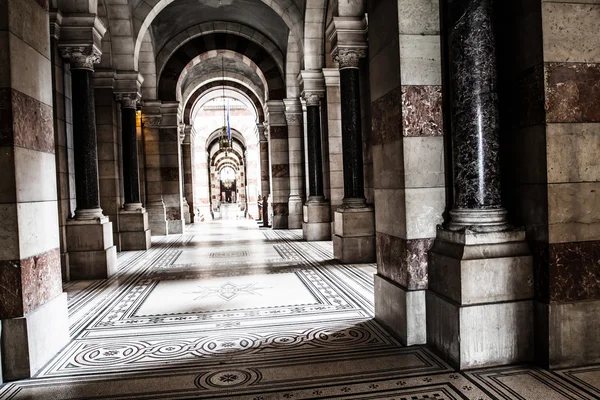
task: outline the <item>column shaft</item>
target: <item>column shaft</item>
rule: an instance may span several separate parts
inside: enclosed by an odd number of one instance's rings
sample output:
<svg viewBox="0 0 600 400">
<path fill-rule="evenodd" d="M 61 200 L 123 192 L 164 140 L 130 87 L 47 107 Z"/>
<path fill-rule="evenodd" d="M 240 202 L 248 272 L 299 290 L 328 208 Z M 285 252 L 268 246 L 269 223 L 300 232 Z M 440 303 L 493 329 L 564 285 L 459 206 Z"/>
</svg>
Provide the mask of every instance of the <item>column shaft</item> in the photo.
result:
<svg viewBox="0 0 600 400">
<path fill-rule="evenodd" d="M 137 136 L 136 129 L 136 112 L 135 108 L 122 108 L 122 135 L 123 157 L 124 190 L 125 204 L 125 209 L 130 204 L 134 204 L 139 206 L 141 202 L 140 197 L 139 172 Z"/>
<path fill-rule="evenodd" d="M 323 182 L 322 146 L 321 145 L 321 131 L 320 110 L 319 105 L 307 105 L 307 131 L 308 151 L 309 173 L 309 197 L 317 197 L 322 199 L 324 197 Z"/>
<path fill-rule="evenodd" d="M 354 203 L 358 202 L 364 204 L 365 200 L 364 191 L 364 180 L 362 146 L 361 110 L 360 101 L 359 72 L 358 67 L 340 68 L 341 106 L 342 130 L 343 164 L 344 168 L 344 203 Z"/>
<path fill-rule="evenodd" d="M 485 225 L 502 226 L 505 221 L 506 212 L 502 209 L 500 184 L 499 137 L 499 112 L 497 92 L 496 49 L 493 27 L 492 0 L 468 1 L 466 5 L 454 5 L 451 9 L 450 47 L 451 111 L 451 126 L 454 188 L 454 206 L 451 212 L 452 220 L 449 228 L 459 228 L 466 225 Z"/>
<path fill-rule="evenodd" d="M 73 108 L 74 152 L 76 197 L 77 203 L 76 218 L 84 216 L 86 210 L 100 210 L 98 167 L 95 106 L 95 100 L 93 84 L 93 71 L 88 69 L 75 69 L 71 68 Z"/>
</svg>

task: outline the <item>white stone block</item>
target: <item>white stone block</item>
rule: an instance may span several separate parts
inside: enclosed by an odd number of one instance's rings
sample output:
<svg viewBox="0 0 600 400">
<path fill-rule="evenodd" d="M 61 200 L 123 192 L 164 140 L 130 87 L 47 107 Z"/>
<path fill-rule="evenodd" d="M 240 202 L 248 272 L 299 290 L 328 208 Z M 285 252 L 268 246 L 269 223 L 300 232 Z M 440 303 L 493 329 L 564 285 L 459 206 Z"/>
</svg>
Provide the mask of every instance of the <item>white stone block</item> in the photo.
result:
<svg viewBox="0 0 600 400">
<path fill-rule="evenodd" d="M 69 326 L 67 306 L 67 294 L 63 293 L 38 308 L 24 317 L 2 320 L 2 360 L 4 367 L 3 372 L 5 380 L 16 380 L 30 378 L 41 368 L 60 350 L 69 342 Z"/>
</svg>

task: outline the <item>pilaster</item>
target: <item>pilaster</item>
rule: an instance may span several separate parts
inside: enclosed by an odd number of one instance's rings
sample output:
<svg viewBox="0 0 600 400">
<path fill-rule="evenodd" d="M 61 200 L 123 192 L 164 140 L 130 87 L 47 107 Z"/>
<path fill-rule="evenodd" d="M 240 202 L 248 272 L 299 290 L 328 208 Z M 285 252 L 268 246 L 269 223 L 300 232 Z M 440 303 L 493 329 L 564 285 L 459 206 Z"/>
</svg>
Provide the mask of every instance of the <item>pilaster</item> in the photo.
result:
<svg viewBox="0 0 600 400">
<path fill-rule="evenodd" d="M 288 206 L 290 191 L 289 157 L 288 136 L 288 128 L 285 116 L 285 106 L 282 100 L 272 100 L 267 102 L 267 113 L 268 129 L 270 172 L 270 176 L 271 188 L 269 198 L 273 214 L 272 229 L 288 229 Z"/>
</svg>

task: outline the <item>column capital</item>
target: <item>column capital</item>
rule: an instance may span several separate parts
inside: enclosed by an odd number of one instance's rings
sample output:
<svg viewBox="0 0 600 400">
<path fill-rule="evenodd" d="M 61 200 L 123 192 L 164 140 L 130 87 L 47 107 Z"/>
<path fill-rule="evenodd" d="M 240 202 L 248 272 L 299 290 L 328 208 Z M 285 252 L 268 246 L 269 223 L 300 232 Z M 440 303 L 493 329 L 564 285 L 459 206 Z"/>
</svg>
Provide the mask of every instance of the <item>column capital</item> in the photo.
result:
<svg viewBox="0 0 600 400">
<path fill-rule="evenodd" d="M 306 102 L 307 107 L 308 106 L 320 106 L 320 104 L 321 100 L 324 96 L 323 92 L 305 92 L 307 91 L 303 92 L 303 98 Z"/>
<path fill-rule="evenodd" d="M 70 64 L 72 69 L 83 69 L 94 70 L 94 64 L 99 63 L 102 54 L 101 49 L 101 41 L 107 29 L 99 18 L 94 14 L 80 13 L 62 14 L 62 23 L 60 27 L 60 39 L 58 45 L 61 56 Z"/>
<path fill-rule="evenodd" d="M 283 100 L 285 107 L 285 115 L 288 125 L 300 125 L 302 122 L 302 105 L 299 98 L 289 98 Z"/>
<path fill-rule="evenodd" d="M 121 108 L 131 108 L 136 109 L 139 102 L 140 102 L 141 98 L 140 94 L 138 92 L 134 92 L 126 93 L 121 92 L 114 94 L 115 100 L 121 103 Z"/>
<path fill-rule="evenodd" d="M 137 104 L 141 101 L 141 87 L 144 80 L 143 76 L 138 71 L 116 71 L 114 77 L 114 87 L 115 99 L 120 102 L 123 108 L 136 108 Z"/>
<path fill-rule="evenodd" d="M 330 41 L 331 45 L 331 53 L 334 60 L 339 63 L 340 68 L 358 68 L 359 59 L 366 57 L 368 47 L 367 34 L 368 30 L 366 18 L 362 17 L 335 17 L 327 27 L 326 34 Z"/>
<path fill-rule="evenodd" d="M 101 54 L 100 50 L 93 46 L 59 46 L 59 48 L 61 55 L 70 65 L 72 69 L 81 69 L 94 70 L 94 64 L 98 64 L 101 58 Z"/>
<path fill-rule="evenodd" d="M 321 100 L 325 94 L 325 79 L 322 70 L 304 70 L 299 73 L 298 81 L 301 88 L 301 93 L 302 97 L 306 102 L 308 107 L 309 106 L 319 105 Z"/>
<path fill-rule="evenodd" d="M 366 49 L 346 48 L 340 48 L 338 47 L 335 52 L 332 52 L 332 56 L 335 62 L 339 64 L 340 69 L 345 68 L 358 68 L 359 66 L 360 59 L 366 57 Z"/>
</svg>

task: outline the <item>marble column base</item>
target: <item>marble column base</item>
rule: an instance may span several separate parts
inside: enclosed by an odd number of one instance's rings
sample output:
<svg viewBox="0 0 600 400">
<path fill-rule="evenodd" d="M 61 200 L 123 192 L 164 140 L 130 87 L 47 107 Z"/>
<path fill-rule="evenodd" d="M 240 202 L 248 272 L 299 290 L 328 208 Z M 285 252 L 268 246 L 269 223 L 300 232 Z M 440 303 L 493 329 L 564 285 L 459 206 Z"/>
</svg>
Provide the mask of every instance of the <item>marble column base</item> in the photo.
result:
<svg viewBox="0 0 600 400">
<path fill-rule="evenodd" d="M 436 240 L 429 254 L 429 289 L 427 295 L 427 343 L 431 346 L 456 368 L 467 369 L 533 361 L 533 294 L 533 264 L 525 238 L 525 232 L 518 230 L 499 232 L 473 232 L 468 230 L 454 231 L 438 228 Z"/>
<path fill-rule="evenodd" d="M 344 263 L 371 263 L 376 261 L 374 209 L 372 207 L 354 208 L 345 208 L 341 207 L 334 213 L 334 229 L 335 233 L 333 236 L 334 258 Z"/>
<path fill-rule="evenodd" d="M 149 228 L 148 214 L 144 209 L 134 211 L 120 210 L 119 214 L 120 222 L 121 249 L 124 251 L 147 250 L 151 247 L 151 232 Z"/>
<path fill-rule="evenodd" d="M 378 274 L 375 277 L 375 319 L 384 326 L 397 338 L 406 346 L 426 344 L 427 337 L 426 326 L 426 290 L 421 290 L 409 291 L 396 283 Z"/>
<path fill-rule="evenodd" d="M 117 263 L 116 248 L 113 244 L 113 239 L 112 224 L 106 216 L 95 220 L 68 220 L 66 226 L 67 251 L 69 252 L 70 278 L 74 280 L 103 279 L 108 278 L 116 273 L 118 269 Z"/>
<path fill-rule="evenodd" d="M 185 221 L 183 220 L 167 220 L 167 234 L 183 234 L 184 232 Z"/>
<path fill-rule="evenodd" d="M 598 337 L 600 330 L 600 300 L 567 303 L 549 303 L 535 302 L 536 352 L 536 362 L 543 367 L 552 369 L 583 366 L 593 364 L 600 363 L 600 341 Z"/>
<path fill-rule="evenodd" d="M 302 229 L 303 219 L 303 204 L 302 199 L 298 196 L 290 196 L 288 203 L 288 229 Z"/>
<path fill-rule="evenodd" d="M 146 209 L 148 213 L 149 227 L 151 231 L 151 236 L 163 236 L 168 234 L 167 224 L 166 217 L 166 210 L 164 205 L 161 201 L 156 203 L 148 203 Z"/>
<path fill-rule="evenodd" d="M 69 327 L 67 305 L 67 294 L 63 293 L 23 317 L 2 320 L 2 334 L 1 339 L 3 372 L 4 381 L 11 381 L 30 378 L 41 368 L 69 342 Z"/>
<path fill-rule="evenodd" d="M 303 223 L 302 227 L 304 240 L 309 241 L 326 241 L 331 240 L 330 203 L 322 200 L 322 202 L 312 202 L 306 203 L 303 207 Z"/>
</svg>

